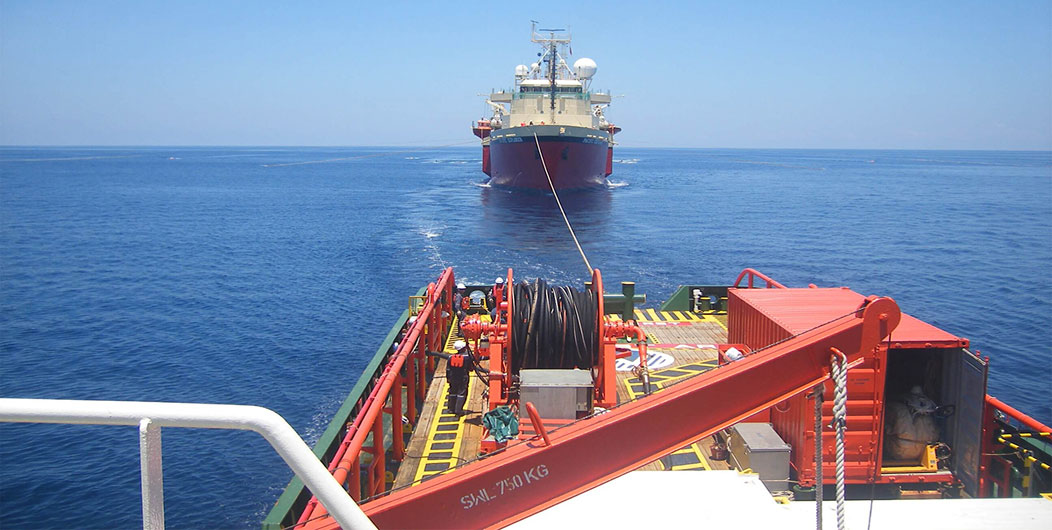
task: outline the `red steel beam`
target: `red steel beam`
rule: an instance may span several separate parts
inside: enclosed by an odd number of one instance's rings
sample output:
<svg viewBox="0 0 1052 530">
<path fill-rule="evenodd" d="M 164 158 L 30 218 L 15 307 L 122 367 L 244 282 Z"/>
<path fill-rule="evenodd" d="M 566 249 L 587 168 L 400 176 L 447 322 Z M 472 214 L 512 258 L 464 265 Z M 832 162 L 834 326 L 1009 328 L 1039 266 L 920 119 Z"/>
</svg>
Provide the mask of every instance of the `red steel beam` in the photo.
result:
<svg viewBox="0 0 1052 530">
<path fill-rule="evenodd" d="M 511 446 L 481 462 L 469 464 L 416 486 L 398 491 L 362 505 L 365 512 L 380 528 L 473 528 L 508 525 L 630 471 L 676 449 L 730 425 L 814 385 L 828 377 L 831 347 L 847 352 L 849 363 L 859 360 L 863 352 L 869 352 L 897 326 L 901 317 L 897 304 L 889 298 L 870 298 L 854 313 L 770 347 L 752 353 L 745 358 L 603 413 L 550 432 L 550 446 L 537 439 Z"/>
</svg>

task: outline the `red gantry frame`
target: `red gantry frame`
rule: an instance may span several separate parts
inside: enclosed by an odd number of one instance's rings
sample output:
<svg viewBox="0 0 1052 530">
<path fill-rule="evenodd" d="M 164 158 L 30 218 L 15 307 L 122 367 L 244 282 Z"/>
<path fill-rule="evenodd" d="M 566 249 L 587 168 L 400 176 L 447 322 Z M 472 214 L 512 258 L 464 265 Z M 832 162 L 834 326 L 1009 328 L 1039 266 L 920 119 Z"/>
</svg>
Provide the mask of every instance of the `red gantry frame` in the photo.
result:
<svg viewBox="0 0 1052 530">
<path fill-rule="evenodd" d="M 508 324 L 515 321 L 511 313 L 514 306 L 514 289 L 508 287 L 497 299 L 497 313 L 492 322 L 483 322 L 476 317 L 468 318 L 460 327 L 465 337 L 474 341 L 477 351 L 481 340 L 484 336 L 489 350 L 482 352 L 489 357 L 489 410 L 510 403 L 509 390 L 512 386 L 511 362 L 512 326 Z M 588 286 L 597 301 L 597 336 L 601 339 L 597 365 L 593 367 L 596 376 L 594 402 L 601 407 L 608 408 L 617 405 L 616 347 L 618 339 L 630 337 L 637 341 L 642 377 L 646 376 L 647 348 L 646 334 L 637 324 L 620 321 L 607 321 L 603 317 L 605 311 L 603 283 L 601 272 L 595 268 Z M 509 268 L 505 285 L 514 286 L 513 271 Z"/>
</svg>

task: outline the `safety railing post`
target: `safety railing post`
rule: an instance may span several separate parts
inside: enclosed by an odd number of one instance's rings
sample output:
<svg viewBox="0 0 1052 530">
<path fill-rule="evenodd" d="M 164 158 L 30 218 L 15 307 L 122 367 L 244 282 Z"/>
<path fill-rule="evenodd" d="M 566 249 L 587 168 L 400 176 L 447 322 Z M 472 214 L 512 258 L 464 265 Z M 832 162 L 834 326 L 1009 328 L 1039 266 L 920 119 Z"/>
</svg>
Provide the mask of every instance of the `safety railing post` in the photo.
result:
<svg viewBox="0 0 1052 530">
<path fill-rule="evenodd" d="M 438 327 L 440 309 L 436 304 L 429 317 L 428 325 L 425 329 L 426 341 L 428 343 L 431 350 L 437 350 L 437 342 L 436 338 L 439 333 L 435 333 Z M 437 291 L 432 296 L 436 299 L 432 301 L 437 301 L 438 295 Z"/>
<path fill-rule="evenodd" d="M 361 471 L 360 456 L 356 455 L 350 463 L 351 468 L 349 477 L 348 490 L 350 496 L 356 502 L 360 502 L 361 498 Z"/>
<path fill-rule="evenodd" d="M 163 530 L 165 526 L 164 515 L 163 474 L 161 440 L 161 428 L 155 424 L 148 418 L 143 418 L 139 424 L 142 504 L 143 526 L 144 530 Z"/>
<path fill-rule="evenodd" d="M 426 350 L 421 350 L 421 354 L 424 358 L 424 362 L 426 365 L 427 374 L 433 374 L 436 368 L 435 357 L 431 356 L 427 356 L 424 352 Z"/>
<path fill-rule="evenodd" d="M 406 376 L 403 383 L 406 389 L 406 397 L 407 401 L 406 408 L 406 416 L 411 426 L 416 424 L 416 387 L 415 382 L 416 366 L 416 362 L 411 354 L 407 359 L 405 364 L 406 368 Z"/>
<path fill-rule="evenodd" d="M 382 415 L 377 415 L 373 425 L 373 444 L 372 449 L 373 457 L 373 461 L 371 465 L 374 471 L 370 476 L 373 480 L 368 493 L 371 496 L 384 491 L 385 485 L 385 457 L 383 427 L 383 420 Z"/>
<path fill-rule="evenodd" d="M 401 461 L 404 456 L 404 441 L 402 435 L 402 429 L 403 425 L 402 420 L 402 394 L 403 388 L 401 374 L 396 374 L 391 396 L 392 404 L 390 411 L 391 417 L 392 445 L 392 452 L 393 458 L 397 461 Z"/>
<path fill-rule="evenodd" d="M 419 362 L 419 369 L 417 375 L 417 391 L 419 396 L 426 396 L 427 388 L 426 376 L 429 372 L 424 351 L 418 342 L 411 353 Z"/>
</svg>

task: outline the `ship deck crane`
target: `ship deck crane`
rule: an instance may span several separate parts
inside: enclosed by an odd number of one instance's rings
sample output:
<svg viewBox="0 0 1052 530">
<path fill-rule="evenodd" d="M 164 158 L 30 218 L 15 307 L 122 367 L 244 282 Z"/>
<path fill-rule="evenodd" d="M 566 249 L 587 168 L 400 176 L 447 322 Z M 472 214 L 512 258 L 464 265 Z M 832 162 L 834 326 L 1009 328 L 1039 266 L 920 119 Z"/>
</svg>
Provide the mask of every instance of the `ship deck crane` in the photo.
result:
<svg viewBox="0 0 1052 530">
<path fill-rule="evenodd" d="M 504 116 L 507 111 L 506 107 L 502 104 L 494 102 L 487 98 L 486 102 L 493 110 L 495 120 L 496 119 L 502 121 Z"/>
</svg>

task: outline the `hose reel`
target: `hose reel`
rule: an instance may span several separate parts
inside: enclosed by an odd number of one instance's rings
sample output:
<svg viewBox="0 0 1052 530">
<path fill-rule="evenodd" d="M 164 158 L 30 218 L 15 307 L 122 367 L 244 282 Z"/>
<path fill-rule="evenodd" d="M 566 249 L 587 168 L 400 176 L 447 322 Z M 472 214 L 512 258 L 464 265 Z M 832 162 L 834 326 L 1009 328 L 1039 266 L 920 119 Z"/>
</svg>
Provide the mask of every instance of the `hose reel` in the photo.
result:
<svg viewBox="0 0 1052 530">
<path fill-rule="evenodd" d="M 593 270 L 591 281 L 580 291 L 570 287 L 551 287 L 543 279 L 515 284 L 510 268 L 505 281 L 494 286 L 496 304 L 492 321 L 484 322 L 474 315 L 460 324 L 460 330 L 467 339 L 476 341 L 476 346 L 485 345 L 481 351 L 489 360 L 490 408 L 511 403 L 515 398 L 518 376 L 522 369 L 574 369 L 589 370 L 593 376 L 596 406 L 609 407 L 617 404 L 616 343 L 621 338 L 634 339 L 639 348 L 640 366 L 638 376 L 644 383 L 645 393 L 649 393 L 649 376 L 646 365 L 646 335 L 635 322 L 605 319 L 602 275 L 598 269 Z"/>
<path fill-rule="evenodd" d="M 600 342 L 598 334 L 599 310 L 596 294 L 590 290 L 579 291 L 569 286 L 550 287 L 544 280 L 538 279 L 531 283 L 522 282 L 514 286 L 513 305 L 510 312 L 513 338 L 510 351 L 511 373 L 517 373 L 522 369 L 592 369 L 598 362 Z"/>
</svg>

